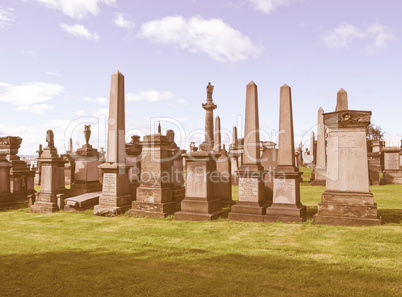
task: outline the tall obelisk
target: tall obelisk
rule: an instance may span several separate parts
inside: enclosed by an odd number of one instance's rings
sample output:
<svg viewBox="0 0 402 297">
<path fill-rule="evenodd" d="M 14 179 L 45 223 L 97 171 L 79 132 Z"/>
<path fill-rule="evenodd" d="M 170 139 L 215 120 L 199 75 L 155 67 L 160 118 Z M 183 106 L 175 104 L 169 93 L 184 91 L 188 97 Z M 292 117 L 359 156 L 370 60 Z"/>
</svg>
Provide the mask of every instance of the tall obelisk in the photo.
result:
<svg viewBox="0 0 402 297">
<path fill-rule="evenodd" d="M 102 194 L 99 199 L 99 205 L 95 206 L 94 215 L 110 216 L 114 216 L 125 212 L 130 208 L 133 197 L 130 193 L 129 186 L 129 179 L 128 172 L 129 168 L 125 163 L 126 154 L 125 149 L 125 117 L 124 82 L 124 76 L 117 70 L 111 77 L 111 84 L 109 110 L 108 129 L 108 142 L 106 162 L 98 167 L 102 169 L 103 179 Z"/>
<path fill-rule="evenodd" d="M 264 170 L 260 163 L 260 145 L 259 128 L 258 105 L 258 100 L 257 85 L 251 81 L 247 86 L 246 98 L 245 119 L 244 148 L 243 153 L 242 164 L 237 172 L 239 177 L 239 182 L 238 203 L 232 207 L 229 217 L 230 220 L 257 222 L 263 222 L 263 215 L 265 215 L 268 204 L 264 195 L 264 189 L 263 178 Z"/>
<path fill-rule="evenodd" d="M 207 94 L 207 100 L 205 104 L 202 104 L 202 107 L 206 110 L 205 123 L 205 138 L 204 142 L 200 145 L 200 150 L 209 151 L 213 150 L 214 140 L 213 138 L 214 136 L 213 111 L 218 106 L 213 103 L 212 95 L 214 87 L 210 82 L 209 82 L 206 88 Z"/>
<path fill-rule="evenodd" d="M 317 143 L 316 160 L 314 172 L 315 174 L 315 178 L 311 185 L 314 186 L 326 186 L 326 154 L 325 131 L 324 118 L 323 116 L 324 112 L 321 106 L 318 111 L 317 128 Z"/>
<path fill-rule="evenodd" d="M 301 173 L 295 165 L 295 156 L 294 139 L 293 124 L 292 107 L 291 88 L 284 84 L 280 89 L 280 104 L 279 127 L 278 154 L 278 164 L 273 173 L 274 180 L 273 187 L 273 202 L 271 206 L 267 208 L 264 222 L 301 222 L 305 220 L 306 211 L 306 207 L 301 204 L 300 199 L 300 185 Z"/>
</svg>

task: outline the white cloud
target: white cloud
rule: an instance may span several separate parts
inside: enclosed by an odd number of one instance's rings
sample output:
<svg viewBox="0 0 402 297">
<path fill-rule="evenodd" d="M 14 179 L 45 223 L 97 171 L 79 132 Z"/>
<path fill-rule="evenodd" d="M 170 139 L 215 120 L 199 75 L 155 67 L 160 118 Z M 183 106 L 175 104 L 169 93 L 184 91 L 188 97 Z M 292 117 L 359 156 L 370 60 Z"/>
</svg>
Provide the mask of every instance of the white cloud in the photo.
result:
<svg viewBox="0 0 402 297">
<path fill-rule="evenodd" d="M 53 109 L 53 106 L 46 104 L 35 104 L 33 105 L 21 105 L 17 107 L 17 110 L 22 110 L 27 111 L 32 113 L 41 115 L 46 113 L 46 111 Z"/>
<path fill-rule="evenodd" d="M 274 11 L 277 7 L 284 6 L 288 5 L 289 0 L 249 0 L 255 10 L 260 11 L 264 13 L 268 14 Z"/>
<path fill-rule="evenodd" d="M 22 54 L 30 56 L 33 58 L 37 59 L 38 58 L 36 52 L 33 50 L 24 50 L 20 52 L 22 53 Z"/>
<path fill-rule="evenodd" d="M 172 98 L 173 96 L 172 92 L 169 91 L 161 92 L 153 90 L 148 90 L 144 91 L 142 90 L 138 93 L 130 93 L 126 94 L 126 100 L 127 102 L 134 101 L 142 101 L 153 102 L 166 101 Z"/>
<path fill-rule="evenodd" d="M 58 10 L 64 14 L 70 17 L 80 19 L 87 17 L 89 15 L 98 15 L 100 11 L 99 4 L 114 5 L 116 2 L 116 0 L 35 0 L 40 4 L 48 8 Z"/>
<path fill-rule="evenodd" d="M 190 104 L 188 101 L 181 98 L 180 98 L 176 100 L 177 104 L 184 106 L 186 106 Z"/>
<path fill-rule="evenodd" d="M 59 77 L 62 75 L 57 71 L 46 71 L 45 74 L 51 76 L 55 76 Z"/>
<path fill-rule="evenodd" d="M 14 14 L 12 13 L 13 9 L 11 8 L 6 9 L 0 8 L 0 28 L 3 28 L 9 25 L 13 22 L 14 22 Z"/>
<path fill-rule="evenodd" d="M 103 105 L 108 103 L 108 99 L 104 97 L 98 97 L 94 98 L 88 97 L 84 97 L 82 98 L 84 101 L 88 101 L 94 103 L 101 104 Z"/>
<path fill-rule="evenodd" d="M 48 101 L 52 99 L 52 97 L 57 95 L 63 91 L 63 86 L 57 84 L 53 84 L 42 82 L 31 82 L 19 85 L 11 84 L 3 82 L 0 82 L 0 101 L 4 102 L 8 102 L 17 105 L 26 105 L 35 104 Z"/>
<path fill-rule="evenodd" d="M 82 110 L 79 110 L 74 113 L 78 116 L 88 116 L 88 114 Z"/>
<path fill-rule="evenodd" d="M 327 34 L 321 37 L 327 47 L 332 49 L 343 48 L 348 48 L 350 43 L 357 39 L 369 41 L 364 50 L 368 54 L 372 54 L 379 49 L 386 48 L 388 44 L 388 41 L 394 39 L 394 36 L 391 32 L 389 28 L 377 22 L 373 25 L 367 26 L 364 28 L 359 28 L 351 24 L 342 24 L 337 27 Z"/>
<path fill-rule="evenodd" d="M 248 59 L 251 56 L 256 56 L 261 52 L 261 48 L 253 44 L 249 37 L 234 29 L 220 19 L 215 19 L 205 20 L 199 16 L 195 16 L 187 20 L 180 16 L 168 16 L 161 19 L 151 21 L 142 25 L 138 37 L 148 39 L 157 43 L 161 43 L 176 44 L 181 48 L 193 53 L 201 52 L 210 56 L 213 60 L 222 61 L 239 61 Z"/>
<path fill-rule="evenodd" d="M 119 27 L 126 29 L 132 29 L 135 27 L 135 23 L 129 20 L 125 19 L 125 14 L 123 13 L 116 13 L 115 16 L 116 16 L 113 21 L 113 23 Z"/>
<path fill-rule="evenodd" d="M 69 25 L 62 23 L 60 25 L 64 31 L 66 31 L 69 35 L 79 37 L 90 40 L 98 40 L 99 38 L 98 34 L 96 32 L 92 33 L 90 33 L 88 29 L 84 26 L 79 24 Z"/>
</svg>

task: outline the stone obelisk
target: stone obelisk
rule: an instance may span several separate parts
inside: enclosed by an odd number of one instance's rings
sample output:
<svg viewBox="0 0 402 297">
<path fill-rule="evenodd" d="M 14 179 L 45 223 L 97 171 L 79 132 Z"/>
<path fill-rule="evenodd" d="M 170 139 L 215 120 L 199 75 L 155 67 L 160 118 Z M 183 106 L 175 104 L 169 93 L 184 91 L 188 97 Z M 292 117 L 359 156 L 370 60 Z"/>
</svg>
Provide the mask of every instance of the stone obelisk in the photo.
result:
<svg viewBox="0 0 402 297">
<path fill-rule="evenodd" d="M 325 132 L 325 128 L 323 115 L 324 111 L 321 106 L 318 111 L 317 128 L 317 142 L 316 161 L 314 170 L 315 178 L 311 185 L 314 186 L 325 186 L 326 182 L 326 153 Z"/>
<path fill-rule="evenodd" d="M 218 115 L 215 119 L 215 125 L 214 142 L 214 150 L 219 152 L 220 150 L 221 152 L 221 133 L 220 122 L 220 118 Z"/>
<path fill-rule="evenodd" d="M 257 85 L 251 81 L 247 86 L 246 98 L 245 119 L 244 148 L 243 153 L 242 164 L 237 172 L 239 177 L 239 184 L 238 203 L 232 207 L 232 212 L 228 214 L 230 220 L 258 222 L 263 222 L 263 216 L 265 215 L 268 204 L 264 196 L 264 190 L 263 175 L 265 172 L 260 163 L 260 144 L 259 129 L 258 102 Z"/>
<path fill-rule="evenodd" d="M 201 144 L 200 145 L 200 150 L 209 151 L 213 149 L 214 141 L 213 139 L 214 135 L 213 113 L 213 110 L 217 108 L 217 107 L 218 106 L 213 103 L 212 95 L 214 87 L 210 82 L 209 82 L 206 88 L 207 92 L 207 100 L 205 104 L 202 104 L 202 107 L 206 110 L 205 123 L 205 141 Z"/>
<path fill-rule="evenodd" d="M 99 199 L 99 205 L 95 206 L 94 215 L 110 216 L 114 216 L 125 212 L 130 208 L 133 197 L 130 192 L 128 171 L 129 169 L 125 162 L 126 155 L 125 148 L 125 110 L 124 87 L 124 76 L 118 71 L 111 75 L 111 84 L 109 110 L 108 129 L 108 142 L 106 162 L 98 167 L 102 169 L 103 179 L 102 194 Z"/>
<path fill-rule="evenodd" d="M 264 222 L 301 222 L 305 220 L 306 211 L 306 207 L 301 204 L 300 199 L 300 185 L 301 173 L 295 165 L 295 154 L 293 124 L 292 107 L 291 88 L 285 85 L 280 88 L 280 104 L 279 127 L 278 156 L 277 165 L 273 173 L 274 180 L 273 185 L 273 202 L 271 206 L 267 208 Z"/>
<path fill-rule="evenodd" d="M 348 110 L 348 102 L 347 95 L 346 91 L 342 88 L 338 91 L 337 96 L 337 100 L 336 111 Z"/>
<path fill-rule="evenodd" d="M 321 198 L 323 200 L 318 205 L 318 211 L 314 218 L 314 223 L 318 224 L 341 225 L 351 225 L 355 226 L 368 225 L 380 225 L 382 220 L 378 218 L 377 207 L 373 195 L 370 191 L 369 186 L 369 177 L 367 157 L 366 132 L 367 127 L 370 123 L 371 111 L 365 111 L 347 110 L 347 94 L 342 88 L 338 94 L 337 111 L 324 114 L 324 120 L 328 130 L 328 154 L 326 188 Z M 340 104 L 340 93 L 343 98 L 342 104 Z"/>
</svg>

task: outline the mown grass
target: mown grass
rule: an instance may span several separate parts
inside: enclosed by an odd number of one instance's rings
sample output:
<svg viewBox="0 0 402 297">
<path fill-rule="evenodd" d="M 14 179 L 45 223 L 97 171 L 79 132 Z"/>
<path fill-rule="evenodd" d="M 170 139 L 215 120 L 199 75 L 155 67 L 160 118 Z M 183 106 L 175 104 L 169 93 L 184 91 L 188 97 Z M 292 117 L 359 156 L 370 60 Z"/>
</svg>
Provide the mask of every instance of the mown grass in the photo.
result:
<svg viewBox="0 0 402 297">
<path fill-rule="evenodd" d="M 168 219 L 137 218 L 125 216 L 110 218 L 94 216 L 91 210 L 81 213 L 31 214 L 26 206 L 19 209 L 0 213 L 0 296 L 401 296 L 402 224 L 390 223 L 381 226 L 365 227 L 349 227 L 314 225 L 311 220 L 304 224 L 262 223 L 246 223 L 221 220 L 210 222 L 185 222 Z M 389 209 L 397 211 L 402 209 L 402 186 L 389 186 L 371 187 L 380 211 Z M 301 188 L 302 194 L 302 203 L 312 208 L 316 207 L 324 188 L 303 184 Z M 238 192 L 235 186 L 233 194 Z"/>
</svg>

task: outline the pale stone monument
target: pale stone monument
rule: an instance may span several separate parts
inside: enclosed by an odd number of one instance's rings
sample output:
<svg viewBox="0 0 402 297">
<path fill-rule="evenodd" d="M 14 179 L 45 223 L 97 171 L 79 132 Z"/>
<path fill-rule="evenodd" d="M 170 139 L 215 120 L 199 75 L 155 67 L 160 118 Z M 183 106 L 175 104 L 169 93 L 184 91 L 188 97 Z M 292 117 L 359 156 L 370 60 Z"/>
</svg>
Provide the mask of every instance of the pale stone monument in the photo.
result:
<svg viewBox="0 0 402 297">
<path fill-rule="evenodd" d="M 109 106 L 108 135 L 108 142 L 106 162 L 98 167 L 102 168 L 103 175 L 102 194 L 99 198 L 99 204 L 94 207 L 94 215 L 113 216 L 126 212 L 130 208 L 133 197 L 130 191 L 129 175 L 128 174 L 129 166 L 126 166 L 125 135 L 125 111 L 124 88 L 124 76 L 118 71 L 112 74 L 111 81 L 110 101 Z"/>
<path fill-rule="evenodd" d="M 130 167 L 129 172 L 130 192 L 133 196 L 133 201 L 136 200 L 136 195 L 137 189 L 140 185 L 141 163 L 142 154 L 141 156 L 142 148 L 142 143 L 140 140 L 140 136 L 136 135 L 132 135 L 130 143 L 126 143 L 126 150 L 127 156 L 126 161 L 126 165 Z"/>
<path fill-rule="evenodd" d="M 220 151 L 220 155 L 216 162 L 217 171 L 219 174 L 219 182 L 215 183 L 217 196 L 220 198 L 223 207 L 233 206 L 236 203 L 232 199 L 232 193 L 231 170 L 231 162 L 228 154 L 225 148 L 225 143 L 223 146 Z"/>
<path fill-rule="evenodd" d="M 207 92 L 207 100 L 205 104 L 202 104 L 202 107 L 206 110 L 205 123 L 205 140 L 199 147 L 200 150 L 208 151 L 212 150 L 214 146 L 214 142 L 213 138 L 214 134 L 213 111 L 213 110 L 217 108 L 217 105 L 213 103 L 212 95 L 213 93 L 214 86 L 209 82 L 206 88 Z"/>
<path fill-rule="evenodd" d="M 221 133 L 220 118 L 218 115 L 215 119 L 215 126 L 214 143 L 214 150 L 218 152 L 222 151 L 221 150 Z"/>
<path fill-rule="evenodd" d="M 368 163 L 367 159 L 366 128 L 370 123 L 371 111 L 361 111 L 340 109 L 339 97 L 338 95 L 337 111 L 324 114 L 324 120 L 328 130 L 328 149 L 326 190 L 322 195 L 322 201 L 318 205 L 318 211 L 314 218 L 314 223 L 318 224 L 341 225 L 352 225 L 356 226 L 365 225 L 380 225 L 382 220 L 378 219 L 377 206 L 374 202 L 374 198 L 369 188 Z M 343 106 L 347 109 L 347 103 L 343 102 Z M 346 96 L 343 91 L 341 95 Z"/>
<path fill-rule="evenodd" d="M 8 150 L 1 149 L 0 152 L 0 210 L 4 210 L 11 209 L 16 205 L 16 202 L 10 190 L 10 170 L 12 166 L 12 164 L 6 159 L 7 151 Z M 5 138 L 1 138 L 0 141 L 1 144 L 5 142 Z"/>
<path fill-rule="evenodd" d="M 168 141 L 167 136 L 161 135 L 159 129 L 158 134 L 148 135 L 144 136 L 142 144 L 141 180 L 141 185 L 137 188 L 136 201 L 132 201 L 132 206 L 128 213 L 129 215 L 155 217 L 166 217 L 173 214 L 176 210 L 176 203 L 173 199 L 172 192 L 173 185 L 171 175 L 172 161 L 168 155 L 168 147 L 171 143 Z"/>
<path fill-rule="evenodd" d="M 215 191 L 215 182 L 219 179 L 219 175 L 216 170 L 216 157 L 220 155 L 211 151 L 204 151 L 202 150 L 183 155 L 187 160 L 187 166 L 185 198 L 181 203 L 181 211 L 175 213 L 175 220 L 189 220 L 194 221 L 218 219 L 218 218 L 227 216 L 227 212 L 222 209 L 221 201 Z"/>
<path fill-rule="evenodd" d="M 266 172 L 267 172 L 264 177 L 264 194 L 269 204 L 272 204 L 273 192 L 273 176 L 274 168 L 276 168 L 277 164 L 277 154 L 276 143 L 271 141 L 267 141 L 263 143 L 266 148 L 263 153 L 261 157 L 261 164 Z"/>
<path fill-rule="evenodd" d="M 82 147 L 77 149 L 76 153 L 74 156 L 75 162 L 75 166 L 74 181 L 68 194 L 71 196 L 79 195 L 92 192 L 98 192 L 102 190 L 102 186 L 99 180 L 99 172 L 98 167 L 101 163 L 99 160 L 99 155 L 98 151 L 89 144 L 91 133 L 91 125 L 84 125 L 84 135 L 86 143 Z"/>
<path fill-rule="evenodd" d="M 65 161 L 58 156 L 57 150 L 54 144 L 54 135 L 52 130 L 47 130 L 46 140 L 49 144 L 43 151 L 39 159 L 42 168 L 41 179 L 41 189 L 40 193 L 36 193 L 35 201 L 31 207 L 31 212 L 36 213 L 46 213 L 55 212 L 64 208 L 64 194 L 60 192 L 60 180 L 59 176 L 60 172 L 60 164 L 64 165 Z"/>
<path fill-rule="evenodd" d="M 325 128 L 323 116 L 324 112 L 321 106 L 318 111 L 317 132 L 317 142 L 316 159 L 314 171 L 314 179 L 311 184 L 313 186 L 325 186 L 326 180 L 326 175 L 325 177 L 326 169 L 326 153 L 325 132 Z"/>
<path fill-rule="evenodd" d="M 229 153 L 228 155 L 230 159 L 231 163 L 231 170 L 232 184 L 237 185 L 238 183 L 238 178 L 237 173 L 239 166 L 239 161 L 243 147 L 242 145 L 240 148 L 237 133 L 237 128 L 235 125 L 233 128 L 232 139 L 232 143 L 229 148 Z"/>
<path fill-rule="evenodd" d="M 295 165 L 295 152 L 294 141 L 293 122 L 292 107 L 291 88 L 285 85 L 280 88 L 280 103 L 279 126 L 280 133 L 278 143 L 278 156 L 277 165 L 273 173 L 274 180 L 273 183 L 273 202 L 271 206 L 267 208 L 264 218 L 264 222 L 301 222 L 305 221 L 306 213 L 306 207 L 301 204 L 300 199 L 300 187 L 301 173 Z"/>
<path fill-rule="evenodd" d="M 382 185 L 389 184 L 402 184 L 402 169 L 400 157 L 401 153 L 401 147 L 387 147 L 383 148 L 382 153 L 383 167 L 382 165 L 383 172 L 383 176 L 380 182 Z"/>
<path fill-rule="evenodd" d="M 238 171 L 239 181 L 238 203 L 232 207 L 229 217 L 230 220 L 257 222 L 263 222 L 263 217 L 266 213 L 266 209 L 268 205 L 267 199 L 264 194 L 264 188 L 263 177 L 265 172 L 260 163 L 260 146 L 259 127 L 258 102 L 257 85 L 251 81 L 247 86 L 245 116 L 245 122 L 244 145 L 243 150 L 242 163 Z"/>
</svg>

